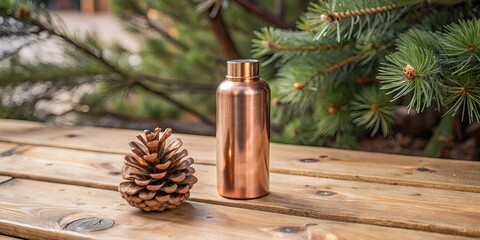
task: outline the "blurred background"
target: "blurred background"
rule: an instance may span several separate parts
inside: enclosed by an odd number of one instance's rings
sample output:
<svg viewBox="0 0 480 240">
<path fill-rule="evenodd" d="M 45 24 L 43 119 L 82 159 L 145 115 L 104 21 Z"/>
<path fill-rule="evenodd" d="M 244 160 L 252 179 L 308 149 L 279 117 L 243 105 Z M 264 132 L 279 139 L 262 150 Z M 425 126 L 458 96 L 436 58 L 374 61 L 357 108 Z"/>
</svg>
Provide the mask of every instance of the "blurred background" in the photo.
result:
<svg viewBox="0 0 480 240">
<path fill-rule="evenodd" d="M 215 135 L 215 88 L 224 78 L 227 59 L 258 58 L 263 62 L 261 74 L 272 86 L 272 140 L 276 142 L 463 159 L 478 160 L 480 147 L 479 98 L 456 104 L 453 94 L 445 109 L 432 107 L 441 100 L 431 92 L 418 97 L 407 92 L 398 99 L 380 90 L 381 83 L 376 78 L 387 55 L 400 50 L 403 42 L 432 49 L 429 32 L 444 34 L 447 25 L 462 19 L 471 19 L 479 15 L 478 1 L 446 0 L 419 1 L 395 0 L 393 5 L 386 5 L 385 1 L 233 0 L 17 0 L 1 0 L 0 8 L 0 118 L 8 118 L 48 122 L 61 125 L 87 125 L 139 129 L 169 127 L 180 133 Z M 455 58 L 471 69 L 457 82 L 480 89 L 479 62 L 480 39 L 478 45 L 466 45 L 468 55 Z M 405 68 L 384 70 L 387 82 L 395 73 L 401 78 L 423 76 L 422 69 L 410 65 L 411 75 L 405 75 Z M 464 120 L 463 112 L 468 103 L 471 121 Z M 413 55 L 411 50 L 409 56 L 415 59 L 425 55 L 424 49 Z M 462 30 L 476 32 L 480 22 Z M 437 62 L 421 62 L 419 66 L 434 66 Z M 412 107 L 411 102 L 421 102 L 421 107 Z M 440 62 L 449 67 L 454 61 Z M 432 74 L 446 73 L 434 70 Z M 396 58 L 386 58 L 392 63 Z M 480 95 L 480 90 L 471 91 Z"/>
<path fill-rule="evenodd" d="M 53 122 L 64 124 L 79 124 L 131 128 L 152 128 L 156 126 L 170 126 L 178 132 L 214 135 L 215 93 L 216 85 L 223 80 L 225 73 L 225 60 L 251 57 L 251 42 L 255 31 L 275 20 L 284 27 L 294 27 L 293 23 L 305 8 L 308 1 L 293 2 L 289 5 L 282 1 L 281 8 L 276 9 L 275 17 L 266 18 L 260 14 L 268 8 L 272 8 L 276 1 L 265 1 L 266 6 L 254 5 L 245 7 L 238 4 L 218 1 L 189 1 L 57 0 L 13 1 L 18 9 L 24 9 L 25 18 L 35 15 L 42 20 L 48 29 L 37 34 L 13 19 L 2 19 L 4 34 L 1 40 L 1 68 L 2 104 L 0 108 L 0 117 Z M 258 14 L 251 14 L 249 7 L 257 8 Z M 4 21 L 13 21 L 6 25 Z M 17 11 L 17 18 L 22 18 Z"/>
</svg>

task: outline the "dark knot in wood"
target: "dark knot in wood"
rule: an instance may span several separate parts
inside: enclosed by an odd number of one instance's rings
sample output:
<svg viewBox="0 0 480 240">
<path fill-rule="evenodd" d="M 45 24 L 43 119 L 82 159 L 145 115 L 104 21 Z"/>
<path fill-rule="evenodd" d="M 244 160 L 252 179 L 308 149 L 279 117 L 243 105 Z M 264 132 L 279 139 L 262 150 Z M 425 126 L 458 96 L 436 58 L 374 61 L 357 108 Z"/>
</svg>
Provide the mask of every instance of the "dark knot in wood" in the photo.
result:
<svg viewBox="0 0 480 240">
<path fill-rule="evenodd" d="M 417 168 L 417 171 L 424 172 L 430 172 L 430 169 L 423 167 L 419 168 Z"/>
<path fill-rule="evenodd" d="M 1 158 L 2 157 L 6 157 L 11 156 L 14 154 L 15 154 L 16 149 L 14 147 L 13 149 L 7 150 L 3 152 L 0 153 Z"/>
<path fill-rule="evenodd" d="M 310 158 L 306 158 L 304 159 L 300 159 L 299 161 L 303 163 L 310 163 L 319 162 L 319 161 L 318 159 Z"/>
<path fill-rule="evenodd" d="M 67 224 L 64 228 L 64 230 L 66 230 L 78 232 L 87 232 L 100 231 L 108 229 L 112 227 L 115 223 L 114 219 L 109 218 L 87 217 L 89 218 L 84 218 L 78 219 Z"/>
<path fill-rule="evenodd" d="M 21 144 L 17 146 L 5 151 L 1 152 L 0 153 L 0 157 L 6 157 L 11 156 L 17 153 L 22 150 L 25 145 Z"/>
<path fill-rule="evenodd" d="M 118 176 L 122 174 L 121 173 L 120 171 L 109 171 L 109 174 L 114 176 Z"/>
</svg>

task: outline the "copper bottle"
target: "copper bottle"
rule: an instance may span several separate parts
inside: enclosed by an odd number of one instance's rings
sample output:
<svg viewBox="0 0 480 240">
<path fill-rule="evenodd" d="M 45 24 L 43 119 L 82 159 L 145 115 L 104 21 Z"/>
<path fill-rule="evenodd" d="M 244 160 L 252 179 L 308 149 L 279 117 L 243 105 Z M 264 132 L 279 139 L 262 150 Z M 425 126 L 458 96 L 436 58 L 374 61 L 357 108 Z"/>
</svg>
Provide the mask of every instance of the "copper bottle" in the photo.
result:
<svg viewBox="0 0 480 240">
<path fill-rule="evenodd" d="M 227 61 L 227 72 L 226 79 L 218 86 L 216 95 L 217 109 L 216 121 L 217 125 L 216 131 L 217 175 L 217 189 L 219 194 L 224 197 L 238 199 L 248 199 L 261 197 L 269 193 L 269 161 L 270 127 L 270 90 L 266 82 L 259 78 L 259 61 L 250 59 Z"/>
</svg>

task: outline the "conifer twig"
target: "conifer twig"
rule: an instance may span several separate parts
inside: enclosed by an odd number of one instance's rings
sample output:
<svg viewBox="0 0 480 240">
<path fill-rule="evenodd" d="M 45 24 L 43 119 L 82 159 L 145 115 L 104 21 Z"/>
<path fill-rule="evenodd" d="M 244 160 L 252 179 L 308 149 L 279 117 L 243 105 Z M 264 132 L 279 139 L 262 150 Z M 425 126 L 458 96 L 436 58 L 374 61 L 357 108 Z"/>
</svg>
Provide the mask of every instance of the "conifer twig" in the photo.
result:
<svg viewBox="0 0 480 240">
<path fill-rule="evenodd" d="M 294 24 L 288 23 L 277 17 L 269 11 L 264 7 L 260 5 L 249 0 L 235 0 L 239 5 L 243 7 L 251 13 L 268 22 L 273 24 L 275 26 L 281 28 L 289 29 L 293 29 L 295 26 Z"/>
<path fill-rule="evenodd" d="M 325 19 L 330 21 L 331 22 L 338 20 L 355 16 L 359 16 L 363 15 L 374 14 L 389 11 L 406 6 L 408 4 L 391 4 L 389 5 L 380 6 L 369 8 L 359 9 L 349 10 L 351 11 L 337 12 L 332 12 L 327 14 L 323 14 L 321 15 L 321 19 Z M 421 1 L 413 1 L 415 2 L 409 4 L 415 4 Z"/>
<path fill-rule="evenodd" d="M 354 42 L 345 43 L 329 45 L 309 46 L 296 46 L 284 45 L 270 41 L 265 40 L 264 42 L 263 40 L 263 45 L 267 48 L 274 50 L 293 51 L 301 51 L 318 50 L 322 50 L 339 49 L 344 47 L 348 45 L 353 45 L 356 43 Z"/>
<path fill-rule="evenodd" d="M 123 71 L 113 64 L 111 63 L 103 57 L 96 54 L 96 53 L 85 47 L 81 44 L 72 38 L 71 38 L 65 34 L 59 32 L 54 30 L 53 29 L 46 26 L 38 20 L 32 19 L 31 24 L 50 34 L 51 35 L 56 36 L 73 46 L 78 50 L 87 55 L 100 62 L 110 70 L 122 76 L 122 77 L 126 77 L 129 75 Z"/>
<path fill-rule="evenodd" d="M 138 86 L 147 91 L 153 93 L 162 98 L 174 104 L 183 110 L 194 114 L 199 117 L 202 121 L 210 125 L 214 125 L 216 124 L 202 113 L 191 107 L 173 98 L 164 92 L 160 90 L 156 89 L 153 89 L 147 86 L 143 83 L 139 81 L 135 81 L 137 82 L 134 82 L 134 85 Z"/>
<path fill-rule="evenodd" d="M 372 50 L 368 50 L 358 54 L 345 59 L 328 67 L 321 71 L 309 78 L 311 79 L 308 80 L 312 80 L 315 78 L 319 76 L 324 75 L 333 71 L 344 66 L 357 60 L 369 53 Z"/>
<path fill-rule="evenodd" d="M 146 12 L 141 9 L 137 4 L 136 1 L 128 0 L 132 3 L 133 9 L 138 15 L 140 17 L 144 20 L 150 29 L 152 29 L 157 32 L 163 37 L 171 43 L 180 49 L 184 51 L 188 51 L 188 46 L 181 42 L 176 39 L 163 29 L 158 26 L 148 17 Z"/>
</svg>

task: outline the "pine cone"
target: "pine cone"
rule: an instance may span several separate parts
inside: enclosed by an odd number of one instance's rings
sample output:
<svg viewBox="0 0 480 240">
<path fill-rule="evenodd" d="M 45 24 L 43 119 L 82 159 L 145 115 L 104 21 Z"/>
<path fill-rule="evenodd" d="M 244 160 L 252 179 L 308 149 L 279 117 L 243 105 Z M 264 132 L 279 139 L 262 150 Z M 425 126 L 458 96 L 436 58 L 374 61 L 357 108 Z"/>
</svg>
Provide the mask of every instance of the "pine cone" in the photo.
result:
<svg viewBox="0 0 480 240">
<path fill-rule="evenodd" d="M 161 135 L 161 129 L 157 127 L 153 133 L 148 130 L 144 130 L 146 140 L 140 135 L 136 136 L 141 142 L 130 141 L 131 150 L 134 154 L 125 156 L 125 164 L 122 170 L 122 177 L 128 181 L 123 182 L 119 185 L 118 189 L 122 196 L 130 205 L 141 209 L 145 211 L 162 211 L 170 208 L 174 208 L 182 203 L 190 197 L 190 190 L 197 181 L 197 177 L 193 176 L 195 169 L 189 166 L 195 161 L 191 158 L 181 160 L 188 155 L 187 149 L 179 150 L 183 143 L 179 138 L 173 139 L 167 146 L 167 139 L 171 134 L 172 130 L 168 127 Z"/>
</svg>

